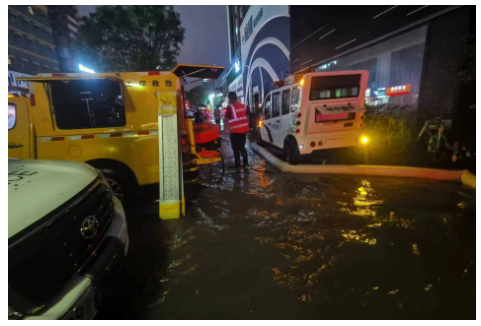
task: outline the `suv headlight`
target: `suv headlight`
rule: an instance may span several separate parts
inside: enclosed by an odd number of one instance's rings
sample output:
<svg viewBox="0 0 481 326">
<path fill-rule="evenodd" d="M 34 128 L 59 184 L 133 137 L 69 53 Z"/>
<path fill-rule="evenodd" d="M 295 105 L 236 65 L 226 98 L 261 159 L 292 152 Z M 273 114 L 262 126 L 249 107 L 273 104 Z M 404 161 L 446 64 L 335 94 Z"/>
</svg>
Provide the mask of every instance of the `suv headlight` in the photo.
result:
<svg viewBox="0 0 481 326">
<path fill-rule="evenodd" d="M 99 176 L 100 174 L 101 181 L 108 189 L 112 194 L 112 190 L 111 187 L 109 183 L 103 174 L 100 170 L 98 170 Z"/>
<path fill-rule="evenodd" d="M 8 319 L 11 320 L 17 320 L 22 319 L 23 315 L 23 314 L 17 311 L 9 306 L 8 309 Z"/>
</svg>

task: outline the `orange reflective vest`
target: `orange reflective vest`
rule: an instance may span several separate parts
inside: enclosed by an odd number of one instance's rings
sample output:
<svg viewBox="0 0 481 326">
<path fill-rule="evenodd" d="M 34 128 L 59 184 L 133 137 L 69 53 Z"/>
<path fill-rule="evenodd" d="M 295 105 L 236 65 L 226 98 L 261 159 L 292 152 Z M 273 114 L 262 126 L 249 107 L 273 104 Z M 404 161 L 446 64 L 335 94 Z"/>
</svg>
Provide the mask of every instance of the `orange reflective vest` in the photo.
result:
<svg viewBox="0 0 481 326">
<path fill-rule="evenodd" d="M 249 122 L 247 114 L 247 110 L 245 106 L 239 102 L 235 102 L 234 104 L 228 106 L 231 112 L 231 116 L 229 120 L 229 127 L 230 133 L 247 133 L 249 130 Z"/>
</svg>

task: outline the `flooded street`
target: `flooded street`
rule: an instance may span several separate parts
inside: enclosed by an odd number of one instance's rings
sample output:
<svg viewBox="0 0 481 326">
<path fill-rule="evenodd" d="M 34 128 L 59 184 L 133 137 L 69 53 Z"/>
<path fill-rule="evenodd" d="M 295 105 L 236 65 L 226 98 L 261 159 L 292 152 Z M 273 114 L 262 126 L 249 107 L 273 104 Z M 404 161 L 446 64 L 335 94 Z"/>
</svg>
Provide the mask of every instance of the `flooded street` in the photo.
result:
<svg viewBox="0 0 481 326">
<path fill-rule="evenodd" d="M 251 167 L 249 171 L 234 172 L 231 150 L 225 148 L 227 172 L 223 182 L 216 184 L 206 166 L 199 182 L 185 186 L 186 217 L 180 220 L 163 221 L 158 218 L 157 188 L 147 189 L 141 203 L 127 209 L 131 245 L 125 266 L 118 277 L 96 318 L 124 319 L 360 319 L 475 318 L 476 268 L 475 191 L 456 183 L 414 179 L 329 175 L 297 175 L 280 173 L 248 149 Z"/>
</svg>

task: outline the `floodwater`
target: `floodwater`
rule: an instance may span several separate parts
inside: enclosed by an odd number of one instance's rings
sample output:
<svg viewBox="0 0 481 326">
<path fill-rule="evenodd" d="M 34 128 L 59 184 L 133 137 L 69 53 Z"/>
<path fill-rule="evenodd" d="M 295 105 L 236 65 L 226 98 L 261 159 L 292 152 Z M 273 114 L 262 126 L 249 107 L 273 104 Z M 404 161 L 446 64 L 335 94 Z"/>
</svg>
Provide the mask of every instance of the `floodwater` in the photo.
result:
<svg viewBox="0 0 481 326">
<path fill-rule="evenodd" d="M 297 175 L 280 173 L 250 151 L 251 167 L 250 171 L 234 172 L 230 149 L 225 149 L 227 165 L 225 180 L 218 185 L 205 167 L 202 181 L 186 186 L 187 216 L 181 220 L 163 221 L 159 219 L 155 191 L 147 190 L 142 202 L 127 210 L 131 245 L 125 267 L 115 281 L 97 318 L 162 319 L 403 319 L 476 318 L 475 192 L 457 183 L 413 179 L 328 175 Z"/>
</svg>

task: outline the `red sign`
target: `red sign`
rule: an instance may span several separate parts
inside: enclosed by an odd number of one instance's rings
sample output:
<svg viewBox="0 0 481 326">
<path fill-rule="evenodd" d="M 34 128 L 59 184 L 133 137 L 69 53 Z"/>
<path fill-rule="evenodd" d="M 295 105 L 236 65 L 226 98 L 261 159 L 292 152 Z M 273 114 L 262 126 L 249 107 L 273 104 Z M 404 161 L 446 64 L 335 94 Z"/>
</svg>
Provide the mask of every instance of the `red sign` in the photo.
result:
<svg viewBox="0 0 481 326">
<path fill-rule="evenodd" d="M 409 94 L 411 86 L 412 85 L 408 84 L 406 85 L 402 85 L 398 86 L 388 87 L 386 91 L 386 96 L 393 96 L 404 95 Z"/>
</svg>

